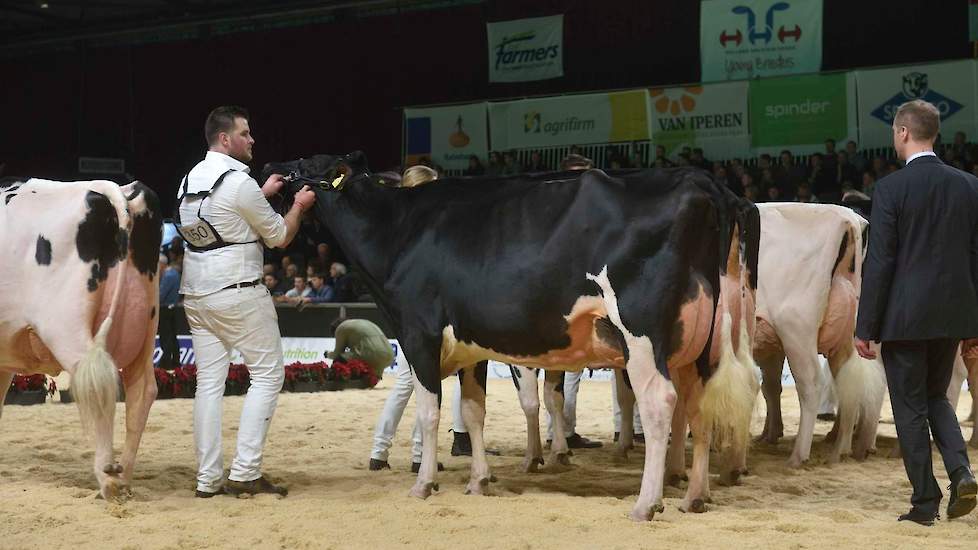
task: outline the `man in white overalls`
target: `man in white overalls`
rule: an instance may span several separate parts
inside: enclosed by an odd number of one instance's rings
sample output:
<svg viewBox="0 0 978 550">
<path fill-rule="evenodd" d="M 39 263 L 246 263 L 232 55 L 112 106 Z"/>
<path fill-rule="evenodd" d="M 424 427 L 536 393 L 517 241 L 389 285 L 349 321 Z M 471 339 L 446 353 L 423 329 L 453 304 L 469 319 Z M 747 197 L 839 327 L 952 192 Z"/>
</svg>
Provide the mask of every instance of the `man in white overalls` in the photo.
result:
<svg viewBox="0 0 978 550">
<path fill-rule="evenodd" d="M 194 434 L 198 464 L 196 497 L 206 498 L 225 492 L 232 494 L 276 493 L 285 496 L 287 489 L 271 484 L 261 473 L 262 450 L 284 378 L 284 363 L 276 311 L 268 291 L 262 283 L 263 246 L 286 247 L 298 232 L 301 214 L 315 202 L 314 192 L 306 188 L 296 194 L 294 204 L 284 218 L 275 212 L 266 200 L 285 184 L 281 175 L 272 175 L 261 188 L 248 174 L 254 140 L 250 133 L 248 114 L 243 108 L 226 106 L 213 109 L 205 122 L 205 135 L 209 149 L 204 159 L 193 168 L 182 181 L 178 190 L 177 227 L 187 244 L 181 288 L 197 361 L 197 386 L 194 407 Z M 222 402 L 232 349 L 241 352 L 252 380 L 241 414 L 236 451 L 227 481 L 223 483 L 222 430 Z"/>
</svg>

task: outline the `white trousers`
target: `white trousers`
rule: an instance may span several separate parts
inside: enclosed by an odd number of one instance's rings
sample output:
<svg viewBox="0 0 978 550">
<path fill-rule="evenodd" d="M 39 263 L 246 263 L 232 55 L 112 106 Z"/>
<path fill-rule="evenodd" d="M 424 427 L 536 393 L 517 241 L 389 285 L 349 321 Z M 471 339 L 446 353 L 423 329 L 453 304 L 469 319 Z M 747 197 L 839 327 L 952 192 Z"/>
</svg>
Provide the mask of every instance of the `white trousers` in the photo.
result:
<svg viewBox="0 0 978 550">
<path fill-rule="evenodd" d="M 395 382 L 391 389 L 375 428 L 374 443 L 370 458 L 378 460 L 387 461 L 389 457 L 389 451 L 404 411 L 414 391 L 414 380 L 410 367 L 399 350 Z M 464 434 L 466 430 L 461 414 L 461 387 L 457 388 L 453 402 L 453 431 Z M 420 424 L 415 420 L 412 436 L 413 443 L 412 450 L 412 462 L 421 463 L 422 445 L 422 435 Z"/>
<path fill-rule="evenodd" d="M 613 377 L 611 381 L 612 400 L 613 410 L 613 418 L 614 432 L 621 432 L 621 410 L 619 404 L 617 393 L 617 385 Z M 638 408 L 637 402 L 633 408 L 633 434 L 644 434 L 644 433 Z"/>
<path fill-rule="evenodd" d="M 569 437 L 575 433 L 576 429 L 576 401 L 581 379 L 584 371 L 577 372 L 564 372 L 563 388 L 564 404 L 563 412 L 565 419 L 566 432 L 565 437 Z M 552 441 L 553 437 L 552 420 L 548 410 L 547 415 L 547 439 Z"/>
<path fill-rule="evenodd" d="M 213 493 L 221 488 L 223 475 L 222 436 L 222 403 L 232 348 L 240 352 L 249 371 L 251 384 L 244 402 L 239 424 L 236 453 L 231 465 L 229 479 L 236 481 L 251 481 L 261 477 L 262 451 L 284 379 L 283 355 L 276 311 L 267 289 L 262 284 L 252 287 L 224 290 L 202 297 L 185 297 L 185 310 L 192 337 L 197 367 L 197 385 L 194 406 L 194 435 L 198 465 L 197 489 Z"/>
</svg>

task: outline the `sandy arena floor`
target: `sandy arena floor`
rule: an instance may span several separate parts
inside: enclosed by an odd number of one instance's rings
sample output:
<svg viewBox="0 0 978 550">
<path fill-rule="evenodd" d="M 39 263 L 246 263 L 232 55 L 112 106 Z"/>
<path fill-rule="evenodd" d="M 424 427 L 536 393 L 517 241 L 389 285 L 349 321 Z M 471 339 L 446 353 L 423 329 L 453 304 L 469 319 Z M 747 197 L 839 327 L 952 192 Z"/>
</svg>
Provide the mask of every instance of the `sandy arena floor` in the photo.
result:
<svg viewBox="0 0 978 550">
<path fill-rule="evenodd" d="M 607 442 L 603 449 L 576 451 L 571 470 L 534 474 L 519 473 L 525 441 L 524 418 L 511 382 L 493 379 L 489 384 L 487 441 L 504 454 L 489 461 L 497 478 L 492 498 L 462 495 L 470 460 L 449 456 L 450 397 L 445 399 L 440 458 L 448 468 L 440 477 L 441 492 L 424 502 L 406 496 L 411 485 L 409 441 L 414 400 L 405 415 L 390 460 L 394 470 L 377 473 L 366 470 L 374 423 L 392 381 L 389 377 L 375 390 L 282 395 L 266 449 L 265 470 L 273 478 L 285 481 L 292 491 L 286 500 L 264 495 L 251 499 L 216 498 L 207 500 L 193 498 L 195 460 L 192 442 L 192 401 L 166 400 L 155 403 L 137 462 L 134 500 L 120 507 L 95 499 L 96 485 L 91 470 L 92 447 L 81 435 L 76 407 L 51 403 L 34 407 L 5 406 L 0 433 L 0 549 L 57 548 L 447 548 L 749 548 L 756 550 L 767 548 L 977 548 L 978 522 L 975 515 L 929 528 L 895 522 L 896 515 L 907 511 L 910 492 L 901 461 L 885 458 L 895 443 L 893 424 L 882 424 L 878 454 L 865 463 L 824 464 L 826 450 L 819 442 L 831 425 L 819 421 L 812 463 L 799 471 L 785 467 L 793 439 L 785 439 L 776 447 L 754 445 L 749 460 L 751 474 L 736 488 L 714 487 L 710 512 L 698 516 L 677 511 L 681 491 L 667 487 L 664 513 L 650 523 L 636 524 L 625 518 L 638 492 L 642 463 L 641 451 L 632 454 L 629 463 L 617 463 L 611 455 L 611 394 L 608 382 L 583 382 L 578 403 L 578 432 Z M 225 462 L 229 465 L 242 397 L 225 398 Z M 787 433 L 795 434 L 798 416 L 797 395 L 789 388 L 782 397 Z M 970 410 L 971 399 L 964 393 L 958 411 L 961 418 Z M 122 406 L 117 415 L 116 449 L 121 448 Z M 752 432 L 760 433 L 764 404 L 760 404 Z M 948 485 L 942 466 L 937 468 L 940 483 Z M 892 418 L 887 402 L 882 418 Z M 446 382 L 446 394 L 458 387 Z"/>
</svg>

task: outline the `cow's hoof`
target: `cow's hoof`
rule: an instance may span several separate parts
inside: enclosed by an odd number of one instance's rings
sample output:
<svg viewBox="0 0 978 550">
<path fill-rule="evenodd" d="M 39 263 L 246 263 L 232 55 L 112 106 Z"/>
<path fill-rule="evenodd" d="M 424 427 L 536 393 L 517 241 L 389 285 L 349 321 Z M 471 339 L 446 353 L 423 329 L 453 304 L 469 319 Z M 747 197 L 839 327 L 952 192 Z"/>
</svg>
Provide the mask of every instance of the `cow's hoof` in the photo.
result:
<svg viewBox="0 0 978 550">
<path fill-rule="evenodd" d="M 805 461 L 793 456 L 787 461 L 787 466 L 791 468 L 801 468 Z"/>
<path fill-rule="evenodd" d="M 664 506 L 660 502 L 644 509 L 636 506 L 630 514 L 630 519 L 638 522 L 651 521 L 656 513 L 664 513 Z"/>
<path fill-rule="evenodd" d="M 567 453 L 559 453 L 554 456 L 554 463 L 564 466 L 571 466 L 570 456 L 569 452 Z"/>
<path fill-rule="evenodd" d="M 684 513 L 688 512 L 691 513 L 704 513 L 707 511 L 706 502 L 702 499 L 698 498 L 693 500 L 688 504 L 684 503 L 680 505 L 679 510 Z"/>
<path fill-rule="evenodd" d="M 542 457 L 526 458 L 523 463 L 522 470 L 525 473 L 535 473 L 539 472 L 538 467 L 544 465 L 544 461 Z"/>
<path fill-rule="evenodd" d="M 620 447 L 616 447 L 613 453 L 613 459 L 618 462 L 627 463 L 628 461 L 628 456 L 627 449 Z"/>
<path fill-rule="evenodd" d="M 739 470 L 729 470 L 721 473 L 718 482 L 721 486 L 734 486 L 739 484 L 741 475 Z"/>
<path fill-rule="evenodd" d="M 117 463 L 106 464 L 103 468 L 103 473 L 110 475 L 117 475 L 122 474 L 123 470 L 122 466 Z"/>
<path fill-rule="evenodd" d="M 667 480 L 668 485 L 676 488 L 680 488 L 682 482 L 686 476 L 678 474 L 670 474 Z"/>
<path fill-rule="evenodd" d="M 488 495 L 489 484 L 490 482 L 489 478 L 481 478 L 477 480 L 471 480 L 468 484 L 464 493 L 468 495 L 472 494 L 475 495 Z"/>
<path fill-rule="evenodd" d="M 414 485 L 408 495 L 424 500 L 431 496 L 433 490 L 438 490 L 438 487 L 436 483 L 430 482 L 423 483 L 419 482 Z"/>
</svg>

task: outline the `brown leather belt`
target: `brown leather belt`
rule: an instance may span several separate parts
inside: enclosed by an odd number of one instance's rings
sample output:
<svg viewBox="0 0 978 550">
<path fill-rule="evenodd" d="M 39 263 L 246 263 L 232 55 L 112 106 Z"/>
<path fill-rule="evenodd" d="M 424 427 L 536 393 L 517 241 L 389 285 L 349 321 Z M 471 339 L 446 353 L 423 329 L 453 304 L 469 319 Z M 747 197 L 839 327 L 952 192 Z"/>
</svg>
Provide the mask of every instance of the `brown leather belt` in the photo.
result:
<svg viewBox="0 0 978 550">
<path fill-rule="evenodd" d="M 239 283 L 230 285 L 225 287 L 220 290 L 234 289 L 241 288 L 250 287 L 258 285 L 261 281 L 257 279 L 253 281 Z"/>
</svg>

